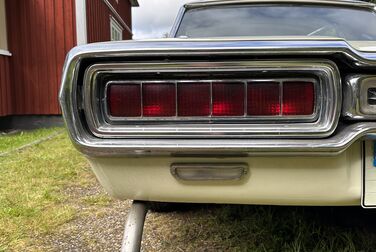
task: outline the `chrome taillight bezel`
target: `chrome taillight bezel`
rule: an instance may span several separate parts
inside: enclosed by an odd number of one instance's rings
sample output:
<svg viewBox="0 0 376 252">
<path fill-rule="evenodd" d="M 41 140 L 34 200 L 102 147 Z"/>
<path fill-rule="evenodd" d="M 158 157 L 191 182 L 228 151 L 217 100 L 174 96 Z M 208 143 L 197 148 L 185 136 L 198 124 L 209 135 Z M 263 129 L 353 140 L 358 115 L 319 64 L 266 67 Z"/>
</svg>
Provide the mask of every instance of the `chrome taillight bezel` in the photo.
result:
<svg viewBox="0 0 376 252">
<path fill-rule="evenodd" d="M 219 122 L 240 121 L 244 122 L 261 121 L 269 121 L 274 120 L 288 122 L 311 122 L 317 119 L 321 106 L 319 103 L 319 99 L 322 95 L 322 90 L 317 80 L 313 78 L 292 78 L 286 79 L 276 78 L 274 79 L 232 79 L 227 81 L 223 80 L 193 80 L 171 81 L 167 80 L 145 81 L 140 80 L 126 81 L 110 81 L 105 84 L 104 91 L 99 93 L 101 103 L 100 108 L 106 121 L 110 123 L 126 122 L 140 122 L 138 123 L 146 122 L 161 121 L 175 123 L 200 122 Z M 216 116 L 211 113 L 209 116 L 184 116 L 178 115 L 178 109 L 176 109 L 175 116 L 166 116 L 160 117 L 144 116 L 124 117 L 117 117 L 110 115 L 107 99 L 108 89 L 110 85 L 133 84 L 141 84 L 140 88 L 142 89 L 142 84 L 146 82 L 149 83 L 167 83 L 175 85 L 175 90 L 177 93 L 177 88 L 179 84 L 190 83 L 194 82 L 201 83 L 210 83 L 211 86 L 214 83 L 225 83 L 230 81 L 231 82 L 243 83 L 245 93 L 244 104 L 244 114 L 241 116 Z M 315 91 L 314 104 L 314 110 L 312 114 L 308 115 L 286 116 L 282 115 L 282 108 L 279 115 L 256 116 L 247 114 L 247 82 L 255 82 L 259 83 L 278 82 L 281 90 L 283 86 L 283 82 L 288 82 L 297 82 L 301 81 L 313 83 Z M 178 106 L 177 96 L 176 98 L 176 106 Z"/>
<path fill-rule="evenodd" d="M 344 88 L 343 116 L 349 119 L 356 120 L 376 120 L 376 105 L 368 104 L 368 100 L 367 93 L 369 88 L 376 88 L 376 76 L 372 75 L 361 75 L 357 74 L 347 76 L 345 81 Z"/>
<path fill-rule="evenodd" d="M 228 137 L 246 137 L 253 138 L 272 137 L 276 138 L 293 137 L 307 137 L 311 138 L 328 136 L 332 133 L 337 125 L 340 112 L 341 97 L 339 71 L 333 62 L 326 60 L 272 60 L 268 61 L 188 62 L 176 62 L 160 63 L 150 62 L 94 64 L 87 69 L 84 76 L 83 91 L 84 109 L 88 127 L 95 136 L 105 138 L 190 138 L 213 137 L 217 138 Z M 106 87 L 119 81 L 123 83 L 128 80 L 112 80 L 104 83 L 99 79 L 103 75 L 182 72 L 187 73 L 209 72 L 214 73 L 219 71 L 228 73 L 235 72 L 257 73 L 258 78 L 236 79 L 230 81 L 298 81 L 307 80 L 314 83 L 316 96 L 315 101 L 315 112 L 309 116 L 255 116 L 233 117 L 173 117 L 117 118 L 110 116 L 106 107 Z M 287 76 L 283 78 L 269 78 L 277 74 Z M 294 77 L 297 75 L 315 76 L 310 78 Z M 184 81 L 190 82 L 193 80 L 188 78 Z M 215 78 L 207 81 L 217 81 Z"/>
</svg>

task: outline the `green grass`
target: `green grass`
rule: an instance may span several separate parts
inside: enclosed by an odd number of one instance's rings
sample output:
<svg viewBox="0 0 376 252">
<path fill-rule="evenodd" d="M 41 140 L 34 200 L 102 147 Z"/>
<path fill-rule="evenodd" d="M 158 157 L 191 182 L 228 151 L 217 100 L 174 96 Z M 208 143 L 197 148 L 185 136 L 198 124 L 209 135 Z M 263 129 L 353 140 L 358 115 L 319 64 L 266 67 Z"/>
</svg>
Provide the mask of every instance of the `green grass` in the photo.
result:
<svg viewBox="0 0 376 252">
<path fill-rule="evenodd" d="M 110 206 L 113 200 L 106 195 L 96 195 L 92 196 L 88 196 L 83 198 L 83 202 L 90 206 L 99 206 L 103 207 Z"/>
<path fill-rule="evenodd" d="M 375 251 L 376 245 L 376 228 L 375 212 L 352 207 L 294 207 L 219 205 L 199 205 L 187 207 L 191 209 L 180 210 L 175 213 L 169 214 L 164 213 L 160 214 L 149 215 L 147 228 L 144 233 L 152 233 L 159 237 L 163 248 L 158 251 L 213 251 L 308 251 L 370 251 Z"/>
<path fill-rule="evenodd" d="M 353 208 L 341 208 L 293 207 L 248 206 L 228 206 L 223 208 L 212 222 L 213 226 L 225 231 L 219 235 L 219 239 L 228 241 L 231 248 L 236 250 L 244 251 L 251 246 L 252 251 L 372 251 L 376 246 L 376 236 L 374 232 L 364 226 L 358 226 L 353 223 L 349 224 L 347 218 L 357 218 L 350 213 L 364 214 L 366 210 L 358 209 L 352 212 Z"/>
<path fill-rule="evenodd" d="M 33 244 L 33 238 L 53 231 L 59 226 L 75 217 L 75 210 L 65 205 L 66 196 L 62 192 L 62 188 L 71 183 L 80 183 L 80 172 L 84 172 L 84 167 L 87 167 L 86 162 L 74 149 L 68 139 L 65 133 L 53 139 L 4 157 L 0 157 L 0 251 L 5 250 L 12 250 L 21 251 Z M 49 129 L 47 130 L 40 130 L 0 138 L 0 149 L 4 151 L 26 144 L 49 135 L 52 133 L 63 129 Z"/>
<path fill-rule="evenodd" d="M 9 151 L 20 147 L 26 144 L 30 143 L 39 139 L 43 137 L 45 137 L 57 131 L 58 130 L 63 130 L 60 128 L 61 129 L 55 128 L 50 128 L 46 129 L 40 129 L 32 131 L 23 131 L 10 135 L 0 135 L 0 153 Z"/>
</svg>

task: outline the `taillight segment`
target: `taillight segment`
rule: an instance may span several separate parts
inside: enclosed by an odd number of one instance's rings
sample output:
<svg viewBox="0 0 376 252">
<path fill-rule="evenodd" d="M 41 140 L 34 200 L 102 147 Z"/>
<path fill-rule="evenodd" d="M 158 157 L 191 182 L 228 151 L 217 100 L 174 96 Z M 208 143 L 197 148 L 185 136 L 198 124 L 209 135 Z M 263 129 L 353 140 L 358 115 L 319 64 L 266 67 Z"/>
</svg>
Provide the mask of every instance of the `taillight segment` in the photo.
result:
<svg viewBox="0 0 376 252">
<path fill-rule="evenodd" d="M 244 83 L 240 82 L 234 82 L 230 83 L 226 82 L 212 82 L 212 116 L 243 116 L 245 113 L 244 107 L 245 87 Z"/>
<path fill-rule="evenodd" d="M 275 116 L 280 115 L 281 108 L 280 93 L 280 84 L 277 82 L 264 82 L 260 83 L 256 82 L 249 82 L 247 90 L 247 114 L 251 116 Z"/>
<path fill-rule="evenodd" d="M 107 91 L 107 95 L 109 111 L 110 115 L 114 117 L 137 117 L 141 116 L 141 89 L 139 84 L 129 83 L 131 84 L 122 84 L 121 83 L 114 85 L 110 85 Z"/>
<path fill-rule="evenodd" d="M 197 83 L 191 82 L 193 83 L 183 83 L 178 85 L 177 90 L 178 112 L 178 116 L 210 116 L 211 92 L 211 88 L 210 83 L 205 83 L 195 82 Z"/>
<path fill-rule="evenodd" d="M 144 83 L 142 87 L 142 98 L 143 116 L 148 117 L 170 117 L 176 115 L 176 92 L 174 83 Z"/>
<path fill-rule="evenodd" d="M 193 81 L 159 82 L 119 83 L 109 85 L 107 91 L 107 105 L 110 116 L 115 117 L 228 117 L 271 117 L 308 116 L 313 114 L 315 109 L 315 86 L 313 81 L 259 81 Z"/>
<path fill-rule="evenodd" d="M 282 105 L 283 109 L 282 114 L 285 115 L 311 115 L 314 110 L 314 88 L 313 83 L 309 82 L 283 82 L 283 101 Z"/>
</svg>

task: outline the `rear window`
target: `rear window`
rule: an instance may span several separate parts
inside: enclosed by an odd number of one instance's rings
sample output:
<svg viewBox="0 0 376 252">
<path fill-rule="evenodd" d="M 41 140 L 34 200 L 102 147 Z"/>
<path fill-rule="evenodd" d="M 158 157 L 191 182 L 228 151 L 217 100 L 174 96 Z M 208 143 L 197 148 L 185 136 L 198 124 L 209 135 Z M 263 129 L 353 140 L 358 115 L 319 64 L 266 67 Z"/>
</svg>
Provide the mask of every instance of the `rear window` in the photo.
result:
<svg viewBox="0 0 376 252">
<path fill-rule="evenodd" d="M 201 37 L 260 36 L 314 36 L 337 37 L 343 38 L 350 41 L 376 41 L 376 15 L 373 11 L 362 8 L 333 7 L 314 5 L 301 6 L 293 5 L 239 5 L 235 6 L 223 6 L 188 9 L 184 15 L 175 37 L 203 38 Z"/>
</svg>

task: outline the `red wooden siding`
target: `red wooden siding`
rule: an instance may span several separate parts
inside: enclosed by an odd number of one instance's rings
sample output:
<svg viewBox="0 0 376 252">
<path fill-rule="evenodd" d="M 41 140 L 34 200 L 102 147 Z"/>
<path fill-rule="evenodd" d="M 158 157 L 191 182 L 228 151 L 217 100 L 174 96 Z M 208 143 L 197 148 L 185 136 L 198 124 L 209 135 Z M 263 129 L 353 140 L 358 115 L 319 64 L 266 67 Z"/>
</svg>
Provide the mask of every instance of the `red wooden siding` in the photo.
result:
<svg viewBox="0 0 376 252">
<path fill-rule="evenodd" d="M 0 116 L 6 116 L 11 114 L 12 113 L 11 100 L 11 91 L 9 70 L 9 57 L 7 56 L 0 55 Z"/>
<path fill-rule="evenodd" d="M 7 25 L 9 50 L 12 54 L 10 61 L 10 79 L 12 90 L 12 102 L 13 114 L 18 115 L 32 114 L 45 115 L 60 114 L 57 97 L 60 84 L 62 69 L 66 54 L 76 43 L 75 14 L 75 0 L 6 0 Z"/>
<path fill-rule="evenodd" d="M 116 17 L 111 11 L 103 0 L 86 0 L 87 10 L 87 29 L 88 43 L 98 42 L 103 41 L 108 41 L 111 39 L 110 30 L 110 16 Z M 118 0 L 118 4 L 115 0 L 109 0 L 110 4 L 115 8 L 117 12 L 122 18 L 125 23 L 131 28 L 131 8 L 129 0 Z M 123 27 L 123 39 L 132 39 L 132 34 Z M 121 24 L 120 20 L 117 21 Z"/>
</svg>

